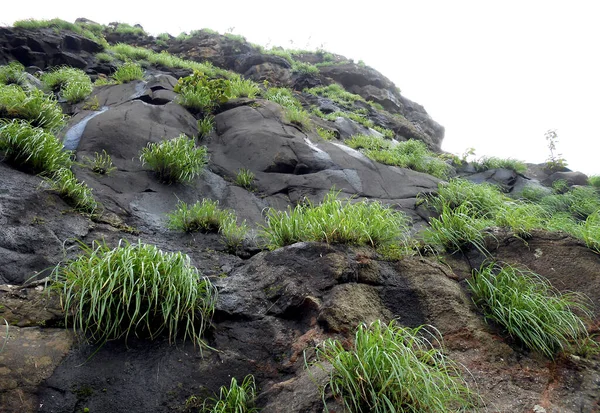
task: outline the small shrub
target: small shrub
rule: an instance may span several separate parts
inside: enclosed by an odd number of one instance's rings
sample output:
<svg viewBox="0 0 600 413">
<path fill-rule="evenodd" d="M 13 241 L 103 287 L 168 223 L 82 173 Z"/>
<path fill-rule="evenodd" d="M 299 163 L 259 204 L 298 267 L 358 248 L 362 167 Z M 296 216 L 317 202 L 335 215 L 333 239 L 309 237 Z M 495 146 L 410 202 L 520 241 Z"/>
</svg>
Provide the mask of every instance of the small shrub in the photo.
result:
<svg viewBox="0 0 600 413">
<path fill-rule="evenodd" d="M 22 119 L 27 121 L 33 126 L 40 127 L 53 132 L 57 131 L 64 126 L 66 117 L 55 99 L 51 96 L 46 96 L 42 91 L 35 89 L 29 91 L 25 91 L 20 87 L 16 85 L 12 85 L 6 86 L 0 85 L 0 118 L 17 119 Z"/>
<path fill-rule="evenodd" d="M 156 173 L 160 181 L 168 184 L 178 182 L 189 182 L 202 173 L 203 169 L 207 165 L 208 157 L 206 146 L 196 147 L 194 139 L 190 139 L 184 133 L 176 138 L 158 143 L 149 143 L 147 147 L 143 149 L 140 158 L 142 164 L 148 164 Z"/>
<path fill-rule="evenodd" d="M 92 190 L 84 183 L 77 180 L 77 179 L 70 169 L 63 168 L 54 172 L 50 177 L 44 178 L 49 186 L 49 189 L 55 191 L 75 208 L 76 210 L 92 214 L 98 208 L 98 204 L 92 194 Z"/>
<path fill-rule="evenodd" d="M 93 86 L 89 77 L 83 70 L 69 67 L 59 67 L 42 75 L 41 80 L 46 90 L 60 94 L 68 103 L 77 103 L 85 99 L 93 90 Z"/>
<path fill-rule="evenodd" d="M 338 193 L 331 191 L 319 205 L 312 205 L 309 201 L 304 205 L 298 205 L 293 209 L 282 211 L 271 209 L 267 210 L 267 224 L 263 229 L 263 236 L 269 249 L 274 249 L 302 241 L 316 241 L 320 242 L 378 246 L 400 242 L 404 239 L 408 229 L 408 220 L 404 214 L 385 206 L 378 202 L 369 202 L 365 200 L 353 203 L 348 199 L 342 200 L 338 199 Z"/>
<path fill-rule="evenodd" d="M 109 54 L 110 53 L 100 52 L 102 53 L 98 53 L 95 55 L 99 62 L 109 63 L 113 61 L 114 59 L 113 55 Z"/>
<path fill-rule="evenodd" d="M 197 122 L 198 125 L 199 135 L 200 138 L 203 138 L 207 136 L 213 131 L 214 127 L 214 116 L 210 115 L 207 115 Z"/>
<path fill-rule="evenodd" d="M 0 85 L 9 85 L 14 84 L 20 86 L 24 86 L 26 82 L 26 75 L 24 70 L 24 66 L 20 62 L 14 61 L 7 64 L 9 65 L 0 66 Z"/>
<path fill-rule="evenodd" d="M 189 207 L 184 201 L 179 201 L 175 212 L 167 214 L 167 225 L 169 229 L 190 232 L 202 231 L 205 232 L 215 232 L 219 231 L 225 222 L 232 220 L 235 222 L 235 215 L 233 211 L 220 209 L 218 201 L 213 201 L 209 199 L 204 199 Z"/>
<path fill-rule="evenodd" d="M 104 149 L 101 154 L 96 152 L 93 159 L 85 156 L 84 160 L 85 164 L 95 173 L 102 175 L 108 175 L 116 169 L 113 164 L 110 156 Z"/>
<path fill-rule="evenodd" d="M 441 213 L 438 218 L 431 218 L 429 223 L 430 227 L 423 232 L 423 238 L 425 243 L 437 249 L 441 248 L 450 253 L 465 252 L 474 247 L 484 255 L 488 254 L 486 247 L 484 230 L 493 224 L 491 221 L 473 216 L 473 208 L 466 202 L 455 208 L 452 208 L 448 205 L 443 206 Z"/>
<path fill-rule="evenodd" d="M 334 397 L 342 399 L 345 406 L 350 412 L 362 412 L 385 413 L 433 411 L 438 412 L 460 412 L 476 406 L 479 402 L 479 397 L 470 390 L 467 383 L 461 376 L 459 366 L 440 351 L 441 343 L 435 334 L 427 332 L 425 327 L 409 328 L 399 326 L 393 321 L 387 325 L 377 321 L 368 326 L 363 323 L 358 327 L 352 349 L 346 350 L 339 340 L 329 339 L 316 347 L 316 360 L 313 364 L 323 368 L 321 363 L 326 362 L 333 366 L 327 385 L 322 392 L 329 387 Z"/>
<path fill-rule="evenodd" d="M 118 67 L 116 71 L 111 77 L 119 84 L 137 80 L 143 80 L 144 76 L 144 71 L 140 65 L 136 63 L 131 62 L 127 62 L 122 65 Z"/>
<path fill-rule="evenodd" d="M 260 93 L 260 89 L 258 85 L 251 80 L 238 77 L 230 81 L 230 98 L 248 97 L 252 99 L 256 97 Z"/>
<path fill-rule="evenodd" d="M 541 353 L 550 358 L 554 357 L 556 353 L 565 349 L 570 342 L 579 340 L 588 336 L 584 320 L 592 317 L 593 313 L 581 295 L 574 293 L 560 293 L 551 286 L 549 282 L 537 274 L 510 266 L 511 265 L 484 264 L 468 282 L 473 295 L 473 301 L 484 311 L 485 317 L 502 325 L 511 336 L 519 340 L 528 348 Z"/>
<path fill-rule="evenodd" d="M 250 191 L 252 191 L 254 187 L 254 183 L 255 175 L 249 170 L 244 168 L 239 170 L 236 176 L 236 184 Z"/>
<path fill-rule="evenodd" d="M 255 406 L 256 392 L 256 387 L 253 375 L 248 375 L 243 380 L 241 386 L 233 376 L 230 386 L 222 386 L 218 397 L 212 398 L 208 400 L 211 407 L 206 406 L 206 402 L 203 406 L 202 412 L 207 413 L 250 413 L 259 412 Z"/>
<path fill-rule="evenodd" d="M 69 168 L 71 165 L 71 158 L 72 152 L 63 150 L 63 144 L 52 134 L 40 128 L 34 127 L 27 122 L 20 120 L 15 120 L 8 122 L 0 123 L 0 150 L 3 150 L 6 161 L 14 165 L 27 169 L 34 173 L 38 173 L 48 175 L 62 168 Z"/>
<path fill-rule="evenodd" d="M 216 290 L 207 278 L 201 276 L 198 270 L 191 265 L 189 257 L 181 253 L 163 252 L 155 246 L 143 243 L 131 244 L 122 239 L 116 248 L 111 249 L 106 245 L 95 242 L 91 247 L 82 246 L 83 254 L 78 258 L 67 262 L 65 266 L 57 266 L 53 271 L 54 287 L 61 292 L 63 308 L 66 312 L 65 323 L 83 332 L 92 341 L 101 342 L 123 338 L 127 339 L 130 334 L 153 339 L 166 331 L 172 343 L 183 326 L 184 339 L 191 338 L 195 344 L 204 345 L 201 334 L 209 323 L 216 303 Z"/>
</svg>

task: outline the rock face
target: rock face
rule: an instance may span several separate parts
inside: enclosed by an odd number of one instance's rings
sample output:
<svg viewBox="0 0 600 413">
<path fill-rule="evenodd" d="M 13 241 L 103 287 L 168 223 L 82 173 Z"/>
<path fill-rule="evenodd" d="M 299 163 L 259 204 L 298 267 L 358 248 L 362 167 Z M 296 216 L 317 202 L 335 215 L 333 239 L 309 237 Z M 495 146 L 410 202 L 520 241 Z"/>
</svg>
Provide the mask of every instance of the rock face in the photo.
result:
<svg viewBox="0 0 600 413">
<path fill-rule="evenodd" d="M 318 394 L 329 378 L 331 365 L 313 366 L 314 347 L 327 338 L 337 338 L 348 346 L 358 324 L 396 319 L 400 325 L 414 327 L 425 325 L 443 335 L 446 354 L 457 361 L 485 404 L 471 410 L 509 413 L 539 411 L 568 413 L 600 411 L 600 357 L 564 357 L 552 362 L 524 349 L 495 325 L 486 323 L 470 299 L 465 281 L 486 257 L 476 255 L 412 256 L 396 262 L 385 261 L 373 248 L 302 242 L 267 252 L 257 236 L 268 208 L 283 210 L 308 201 L 319 202 L 333 188 L 343 196 L 377 200 L 407 214 L 415 228 L 427 225 L 428 214 L 418 206 L 418 194 L 435 192 L 440 180 L 424 173 L 374 162 L 341 142 L 355 133 L 380 134 L 344 116 L 330 122 L 313 117 L 314 124 L 331 131 L 340 140 L 324 141 L 315 128 L 303 129 L 287 121 L 280 105 L 260 98 L 232 99 L 215 112 L 215 129 L 197 142 L 207 147 L 210 157 L 207 169 L 191 183 L 164 185 L 140 162 L 140 152 L 147 145 L 183 135 L 198 136 L 198 119 L 181 105 L 173 89 L 178 77 L 190 71 L 150 66 L 143 81 L 96 87 L 87 101 L 64 107 L 73 116 L 58 136 L 76 154 L 75 175 L 89 186 L 102 206 L 94 216 L 77 213 L 56 194 L 45 189 L 43 180 L 0 162 L 0 349 L 0 403 L 1 412 L 152 412 L 199 411 L 200 403 L 235 378 L 253 374 L 258 386 L 257 406 L 265 413 L 306 413 L 328 411 L 345 412 L 340 400 Z M 72 330 L 57 294 L 45 280 L 57 264 L 77 256 L 81 246 L 100 240 L 113 247 L 122 239 L 153 244 L 165 251 L 182 251 L 219 290 L 213 321 L 205 336 L 209 347 L 201 350 L 181 341 L 171 344 L 165 336 L 152 341 L 135 338 L 90 345 Z M 342 109 L 332 100 L 300 93 L 302 88 L 339 83 L 348 90 L 383 106 L 387 112 L 364 108 L 371 120 L 394 131 L 399 139 L 418 139 L 439 150 L 444 129 L 429 117 L 422 107 L 401 95 L 390 80 L 374 70 L 333 55 L 336 64 L 321 67 L 318 74 L 299 74 L 285 58 L 264 53 L 237 37 L 201 32 L 189 39 L 158 46 L 150 37 L 111 32 L 107 40 L 151 47 L 231 69 L 251 79 L 295 88 L 302 103 L 315 105 L 326 114 Z M 546 276 L 557 289 L 585 292 L 595 304 L 600 302 L 599 257 L 569 236 L 539 232 L 526 242 L 499 233 L 488 247 L 499 260 L 524 265 Z M 62 31 L 0 28 L 0 65 L 14 59 L 43 70 L 60 63 L 80 67 L 93 76 L 114 70 L 92 56 L 101 46 L 81 36 Z M 191 204 L 205 197 L 231 209 L 251 227 L 251 237 L 234 254 L 222 245 L 218 234 L 168 231 L 165 217 L 180 200 Z M 580 183 L 582 176 L 566 171 L 548 174 L 531 166 L 525 175 L 501 168 L 478 173 L 473 170 L 458 171 L 472 181 L 493 183 L 514 194 L 527 185 L 541 185 L 565 178 L 572 185 Z M 87 158 L 105 150 L 117 169 L 109 175 L 99 175 L 84 165 Z M 246 168 L 255 174 L 253 191 L 235 184 L 236 174 Z M 297 57 L 305 63 L 322 63 L 323 57 L 311 54 Z M 3 319 L 10 325 L 6 336 Z"/>
</svg>

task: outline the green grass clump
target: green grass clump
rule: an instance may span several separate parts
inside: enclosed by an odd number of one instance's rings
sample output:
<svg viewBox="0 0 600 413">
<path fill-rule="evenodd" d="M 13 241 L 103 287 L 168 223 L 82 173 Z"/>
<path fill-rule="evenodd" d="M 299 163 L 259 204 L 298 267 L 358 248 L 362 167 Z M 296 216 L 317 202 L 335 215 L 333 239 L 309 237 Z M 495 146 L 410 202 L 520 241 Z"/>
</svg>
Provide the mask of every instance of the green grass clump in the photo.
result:
<svg viewBox="0 0 600 413">
<path fill-rule="evenodd" d="M 309 130 L 312 124 L 310 119 L 310 115 L 304 109 L 295 107 L 288 107 L 284 109 L 284 119 L 285 121 L 298 126 L 304 130 Z"/>
<path fill-rule="evenodd" d="M 350 119 L 367 128 L 372 128 L 375 126 L 374 123 L 363 115 L 357 113 L 340 111 L 338 111 L 325 115 L 317 112 L 317 115 L 326 120 L 331 121 L 335 121 L 339 117 Z"/>
<path fill-rule="evenodd" d="M 586 221 L 581 224 L 579 232 L 580 237 L 583 239 L 587 246 L 589 248 L 600 254 L 600 209 L 594 213 L 589 215 L 586 220 Z"/>
<path fill-rule="evenodd" d="M 494 224 L 486 219 L 475 217 L 472 212 L 473 208 L 466 202 L 455 208 L 452 208 L 448 205 L 444 205 L 438 218 L 431 218 L 429 222 L 430 226 L 422 234 L 424 242 L 436 250 L 444 250 L 450 253 L 465 252 L 473 247 L 483 254 L 487 255 L 484 230 Z"/>
<path fill-rule="evenodd" d="M 396 136 L 395 135 L 394 131 L 391 130 L 386 128 L 381 127 L 381 126 L 376 125 L 372 128 L 375 130 L 380 133 L 387 139 L 392 139 Z"/>
<path fill-rule="evenodd" d="M 42 75 L 41 80 L 47 91 L 58 93 L 69 103 L 77 103 L 85 99 L 93 90 L 93 86 L 90 78 L 83 70 L 70 67 L 59 67 Z"/>
<path fill-rule="evenodd" d="M 364 154 L 374 161 L 388 165 L 397 166 L 414 170 L 430 174 L 439 178 L 447 178 L 450 173 L 451 168 L 447 163 L 440 159 L 433 153 L 429 151 L 424 143 L 416 140 L 410 140 L 393 145 L 389 140 L 379 136 L 355 135 L 345 141 L 347 145 L 355 149 L 362 149 Z"/>
<path fill-rule="evenodd" d="M 260 89 L 258 85 L 251 80 L 238 77 L 230 80 L 230 98 L 233 99 L 233 98 L 246 97 L 253 99 L 260 93 Z"/>
<path fill-rule="evenodd" d="M 585 320 L 592 317 L 593 313 L 582 296 L 576 293 L 560 293 L 551 286 L 549 282 L 533 272 L 521 270 L 512 266 L 492 263 L 483 265 L 468 282 L 474 301 L 483 311 L 486 318 L 495 321 L 505 328 L 511 336 L 521 341 L 525 346 L 553 359 L 557 352 L 564 350 L 571 343 L 588 337 Z"/>
<path fill-rule="evenodd" d="M 108 63 L 113 61 L 114 59 L 113 55 L 109 54 L 110 53 L 100 52 L 102 53 L 98 53 L 95 55 L 98 60 L 98 61 Z"/>
<path fill-rule="evenodd" d="M 112 74 L 112 78 L 119 84 L 137 80 L 143 80 L 144 76 L 144 71 L 140 65 L 136 63 L 131 62 L 127 62 L 117 68 L 116 72 Z"/>
<path fill-rule="evenodd" d="M 45 28 L 52 28 L 56 30 L 67 30 L 88 38 L 96 42 L 105 48 L 109 45 L 102 34 L 103 26 L 97 25 L 86 24 L 84 23 L 78 24 L 72 23 L 56 18 L 49 20 L 37 20 L 31 19 L 16 21 L 14 23 L 14 27 L 22 28 L 32 30 L 37 30 Z M 102 29 L 98 31 L 98 26 Z"/>
<path fill-rule="evenodd" d="M 190 110 L 207 114 L 211 113 L 218 106 L 228 101 L 232 94 L 231 89 L 231 82 L 226 79 L 212 79 L 200 71 L 195 70 L 193 74 L 184 78 L 180 78 L 174 88 L 174 92 L 179 93 L 178 99 L 178 103 Z"/>
<path fill-rule="evenodd" d="M 295 61 L 292 64 L 292 72 L 295 73 L 306 75 L 315 75 L 319 74 L 319 70 L 318 67 L 312 64 L 303 62 Z"/>
<path fill-rule="evenodd" d="M 598 189 L 600 189 L 600 175 L 593 175 L 588 178 L 588 185 L 589 185 Z"/>
<path fill-rule="evenodd" d="M 159 143 L 149 143 L 147 147 L 143 148 L 140 158 L 142 164 L 148 164 L 156 173 L 160 181 L 168 184 L 178 182 L 188 182 L 192 180 L 197 176 L 201 174 L 208 161 L 208 154 L 206 146 L 196 147 L 194 139 L 188 138 L 184 133 L 178 137 L 170 140 L 166 140 Z"/>
<path fill-rule="evenodd" d="M 118 23 L 116 27 L 114 28 L 114 32 L 119 34 L 126 35 L 146 36 L 148 34 L 140 27 L 135 27 L 130 25 L 126 23 Z"/>
<path fill-rule="evenodd" d="M 231 210 L 219 208 L 218 201 L 213 201 L 209 199 L 204 199 L 201 202 L 197 202 L 191 206 L 182 201 L 177 204 L 177 208 L 174 212 L 167 214 L 167 225 L 169 229 L 190 232 L 202 231 L 203 232 L 218 232 L 221 234 L 223 243 L 228 249 L 233 251 L 242 244 L 248 232 L 248 228 L 245 221 L 238 225 L 236 214 Z"/>
<path fill-rule="evenodd" d="M 63 168 L 56 171 L 46 178 L 44 178 L 49 186 L 49 189 L 55 191 L 68 202 L 77 210 L 83 212 L 93 214 L 98 207 L 98 202 L 93 198 L 92 191 L 84 182 L 79 182 L 71 170 L 67 168 Z"/>
<path fill-rule="evenodd" d="M 496 225 L 509 228 L 518 236 L 524 239 L 531 238 L 531 230 L 544 228 L 548 218 L 547 212 L 540 205 L 529 203 L 515 202 L 513 203 L 506 203 L 497 213 L 495 219 Z"/>
<path fill-rule="evenodd" d="M 197 122 L 199 133 L 199 138 L 203 138 L 207 136 L 213 131 L 214 127 L 214 116 L 210 115 L 207 115 Z"/>
<path fill-rule="evenodd" d="M 436 334 L 428 332 L 425 327 L 409 328 L 399 326 L 393 321 L 386 325 L 379 320 L 369 325 L 361 324 L 356 331 L 353 348 L 347 351 L 339 340 L 329 339 L 316 347 L 316 361 L 312 363 L 322 367 L 321 363 L 326 362 L 333 366 L 327 385 L 321 392 L 330 389 L 334 397 L 342 399 L 345 406 L 350 412 L 390 413 L 405 412 L 459 412 L 468 411 L 479 403 L 479 398 L 470 388 L 462 377 L 458 365 L 444 354 L 440 348 L 441 343 Z"/>
<path fill-rule="evenodd" d="M 354 135 L 344 141 L 346 145 L 354 149 L 364 149 L 368 151 L 377 151 L 390 150 L 392 146 L 391 142 L 388 141 L 381 137 L 377 136 L 372 136 L 368 135 L 358 134 L 359 135 Z"/>
<path fill-rule="evenodd" d="M 0 118 L 17 119 L 22 119 L 28 121 L 33 126 L 40 127 L 53 132 L 57 131 L 64 126 L 66 117 L 63 113 L 58 103 L 52 96 L 48 96 L 38 89 L 27 91 L 16 85 L 0 86 Z"/>
<path fill-rule="evenodd" d="M 254 187 L 254 183 L 255 175 L 248 169 L 243 168 L 238 171 L 236 178 L 236 184 L 248 190 L 252 191 Z"/>
<path fill-rule="evenodd" d="M 190 207 L 184 201 L 179 201 L 177 205 L 177 209 L 172 213 L 167 214 L 167 225 L 169 229 L 190 232 L 202 231 L 203 232 L 216 232 L 220 230 L 224 222 L 230 220 L 235 221 L 235 212 L 228 210 L 224 210 L 219 207 L 219 202 L 208 199 L 204 199 L 197 202 Z"/>
<path fill-rule="evenodd" d="M 254 413 L 259 411 L 255 406 L 256 392 L 256 387 L 254 378 L 251 374 L 245 377 L 240 386 L 234 376 L 229 387 L 225 386 L 221 387 L 218 397 L 208 399 L 208 403 L 213 406 L 210 407 L 206 406 L 206 401 L 203 405 L 202 412 L 205 413 Z"/>
<path fill-rule="evenodd" d="M 356 101 L 366 101 L 361 96 L 347 92 L 341 85 L 334 83 L 334 84 L 305 89 L 304 92 L 328 98 L 334 102 L 346 108 L 352 108 Z"/>
<path fill-rule="evenodd" d="M 113 164 L 110 156 L 104 149 L 101 153 L 95 153 L 94 158 L 86 157 L 84 158 L 84 162 L 85 166 L 89 167 L 93 172 L 102 175 L 108 175 L 116 169 Z"/>
<path fill-rule="evenodd" d="M 110 46 L 109 49 L 118 58 L 123 61 L 132 60 L 150 60 L 150 56 L 154 53 L 151 50 L 141 47 L 132 46 L 124 43 L 117 43 L 117 44 Z"/>
<path fill-rule="evenodd" d="M 331 141 L 335 139 L 336 139 L 336 133 L 334 130 L 322 128 L 322 127 L 317 126 L 316 130 L 317 130 L 318 135 L 323 139 L 327 141 Z"/>
<path fill-rule="evenodd" d="M 20 62 L 14 61 L 6 65 L 0 66 L 0 85 L 9 85 L 14 84 L 20 86 L 24 86 L 26 81 L 26 76 L 25 72 L 24 67 Z"/>
<path fill-rule="evenodd" d="M 93 342 L 101 342 L 123 338 L 127 339 L 130 334 L 154 339 L 166 331 L 170 341 L 175 341 L 177 334 L 183 329 L 183 339 L 191 338 L 195 344 L 204 345 L 201 335 L 212 317 L 216 301 L 216 290 L 207 278 L 201 276 L 198 270 L 191 265 L 189 257 L 181 253 L 163 252 L 155 246 L 139 242 L 133 245 L 122 239 L 114 249 L 96 242 L 90 247 L 83 246 L 83 255 L 55 268 L 53 273 L 54 285 L 61 293 L 63 307 L 66 312 L 66 324 L 80 330 Z"/>
<path fill-rule="evenodd" d="M 353 203 L 348 199 L 338 199 L 338 193 L 331 191 L 319 205 L 314 205 L 309 202 L 283 212 L 271 208 L 267 212 L 267 225 L 263 227 L 263 235 L 268 249 L 274 249 L 302 241 L 316 241 L 320 242 L 377 246 L 399 242 L 403 240 L 408 230 L 408 219 L 402 212 L 396 211 L 378 202 L 370 202 L 365 200 Z"/>
<path fill-rule="evenodd" d="M 524 162 L 517 160 L 509 158 L 505 159 L 494 157 L 483 157 L 473 163 L 476 170 L 479 171 L 486 171 L 484 170 L 503 168 L 512 170 L 518 173 L 524 173 L 527 171 L 527 167 Z"/>
<path fill-rule="evenodd" d="M 50 174 L 62 168 L 69 168 L 71 165 L 71 158 L 72 152 L 63 150 L 63 144 L 52 134 L 41 128 L 31 126 L 28 122 L 20 120 L 12 120 L 14 121 L 0 122 L 0 150 L 4 151 L 5 160 L 12 164 L 31 171 L 37 174 Z"/>
<path fill-rule="evenodd" d="M 286 88 L 268 88 L 264 93 L 264 97 L 268 100 L 272 101 L 280 105 L 285 108 L 289 108 L 291 107 L 301 109 L 302 106 L 291 90 Z"/>
<path fill-rule="evenodd" d="M 489 218 L 494 217 L 507 199 L 496 186 L 487 183 L 477 184 L 460 178 L 450 179 L 447 183 L 439 183 L 436 197 L 428 197 L 424 198 L 425 203 L 436 211 L 441 212 L 446 206 L 453 209 L 467 202 L 473 216 Z"/>
</svg>

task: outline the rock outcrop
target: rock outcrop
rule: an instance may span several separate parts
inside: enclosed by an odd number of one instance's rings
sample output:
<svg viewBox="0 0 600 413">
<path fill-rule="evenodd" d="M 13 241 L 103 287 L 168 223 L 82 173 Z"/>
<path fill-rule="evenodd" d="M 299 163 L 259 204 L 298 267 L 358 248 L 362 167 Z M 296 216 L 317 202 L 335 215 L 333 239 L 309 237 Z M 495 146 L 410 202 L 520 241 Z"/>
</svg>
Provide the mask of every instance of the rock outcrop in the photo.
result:
<svg viewBox="0 0 600 413">
<path fill-rule="evenodd" d="M 355 133 L 382 135 L 374 129 L 342 116 L 330 121 L 313 116 L 312 122 L 338 138 L 326 141 L 315 128 L 303 128 L 287 119 L 281 105 L 260 97 L 232 99 L 215 111 L 214 130 L 198 140 L 209 152 L 208 168 L 191 183 L 162 184 L 140 161 L 140 151 L 149 144 L 183 135 L 199 136 L 198 117 L 178 103 L 177 78 L 191 74 L 189 69 L 148 64 L 144 80 L 95 87 L 89 98 L 75 105 L 60 101 L 66 113 L 72 115 L 58 136 L 75 155 L 74 174 L 88 185 L 102 208 L 94 215 L 80 214 L 53 191 L 44 190 L 44 178 L 26 173 L 0 161 L 0 317 L 9 323 L 7 340 L 0 322 L 0 412 L 143 412 L 198 411 L 197 401 L 213 395 L 232 378 L 253 374 L 258 386 L 257 403 L 262 412 L 322 412 L 326 401 L 329 411 L 345 412 L 340 400 L 318 393 L 327 381 L 331 367 L 311 365 L 315 346 L 330 337 L 349 343 L 358 324 L 396 319 L 402 326 L 415 327 L 426 324 L 443 336 L 446 354 L 459 363 L 468 383 L 481 395 L 482 404 L 471 411 L 518 412 L 599 412 L 600 357 L 562 356 L 552 361 L 526 349 L 493 323 L 487 324 L 472 301 L 465 282 L 487 257 L 475 252 L 430 256 L 427 251 L 395 261 L 372 248 L 302 241 L 270 252 L 257 240 L 268 208 L 283 211 L 308 202 L 319 203 L 333 188 L 343 196 L 376 200 L 408 215 L 414 232 L 427 225 L 432 213 L 421 206 L 419 195 L 435 193 L 442 180 L 426 173 L 377 162 L 342 143 Z M 54 267 L 78 255 L 80 247 L 99 240 L 114 247 L 121 239 L 152 244 L 165 251 L 181 251 L 189 256 L 193 265 L 219 289 L 214 317 L 205 337 L 209 346 L 201 351 L 190 342 L 173 344 L 163 336 L 152 341 L 134 337 L 90 345 L 72 329 L 62 309 L 59 294 L 47 281 Z M 297 62 L 314 65 L 333 58 L 336 64 L 319 66 L 317 73 L 302 73 L 285 57 L 267 53 L 237 37 L 201 31 L 184 40 L 172 38 L 160 45 L 150 36 L 118 33 L 107 28 L 106 40 L 163 50 L 194 61 L 206 61 L 254 80 L 292 88 L 306 108 L 314 106 L 326 114 L 345 110 L 339 102 L 302 92 L 305 87 L 336 84 L 361 97 L 362 115 L 374 125 L 391 130 L 398 141 L 417 139 L 438 152 L 445 132 L 420 105 L 405 98 L 390 80 L 372 68 L 353 63 L 340 56 L 317 53 L 298 54 Z M 523 265 L 545 276 L 557 289 L 584 292 L 594 304 L 600 303 L 599 256 L 569 235 L 538 231 L 526 240 L 499 231 L 488 239 L 488 250 L 502 261 Z M 88 38 L 65 30 L 0 28 L 0 65 L 18 59 L 31 73 L 63 64 L 84 69 L 94 79 L 111 74 L 115 66 L 95 57 L 103 46 Z M 168 230 L 165 217 L 181 200 L 190 203 L 211 198 L 249 224 L 251 234 L 235 252 L 227 248 L 215 233 L 186 233 Z M 526 173 L 500 168 L 477 172 L 468 164 L 450 171 L 478 183 L 490 182 L 513 194 L 528 186 L 546 187 L 561 178 L 571 185 L 581 185 L 585 176 L 569 171 L 550 173 L 532 165 Z M 100 175 L 84 165 L 85 158 L 106 150 L 117 169 L 110 174 Z M 251 190 L 235 183 L 236 176 L 242 168 L 253 172 L 255 179 Z"/>
</svg>

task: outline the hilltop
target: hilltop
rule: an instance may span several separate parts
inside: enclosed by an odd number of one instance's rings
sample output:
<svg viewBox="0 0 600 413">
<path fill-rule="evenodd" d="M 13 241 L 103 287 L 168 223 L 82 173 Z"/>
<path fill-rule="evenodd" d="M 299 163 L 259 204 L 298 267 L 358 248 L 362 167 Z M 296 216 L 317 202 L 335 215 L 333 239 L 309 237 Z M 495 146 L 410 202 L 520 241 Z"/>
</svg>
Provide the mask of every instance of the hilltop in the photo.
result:
<svg viewBox="0 0 600 413">
<path fill-rule="evenodd" d="M 600 362 L 597 339 L 600 292 L 600 181 L 553 162 L 535 166 L 512 159 L 460 157 L 440 151 L 445 129 L 376 69 L 328 51 L 265 49 L 235 35 L 203 29 L 188 34 L 149 36 L 142 27 L 116 23 L 104 26 L 82 18 L 72 23 L 56 21 L 25 21 L 0 29 L 0 220 L 0 315 L 7 323 L 0 337 L 0 401 L 3 411 L 92 412 L 199 411 L 216 403 L 221 386 L 231 387 L 263 412 L 394 411 L 384 402 L 407 411 L 580 412 L 600 409 Z M 342 368 L 344 358 L 361 364 Z"/>
</svg>

